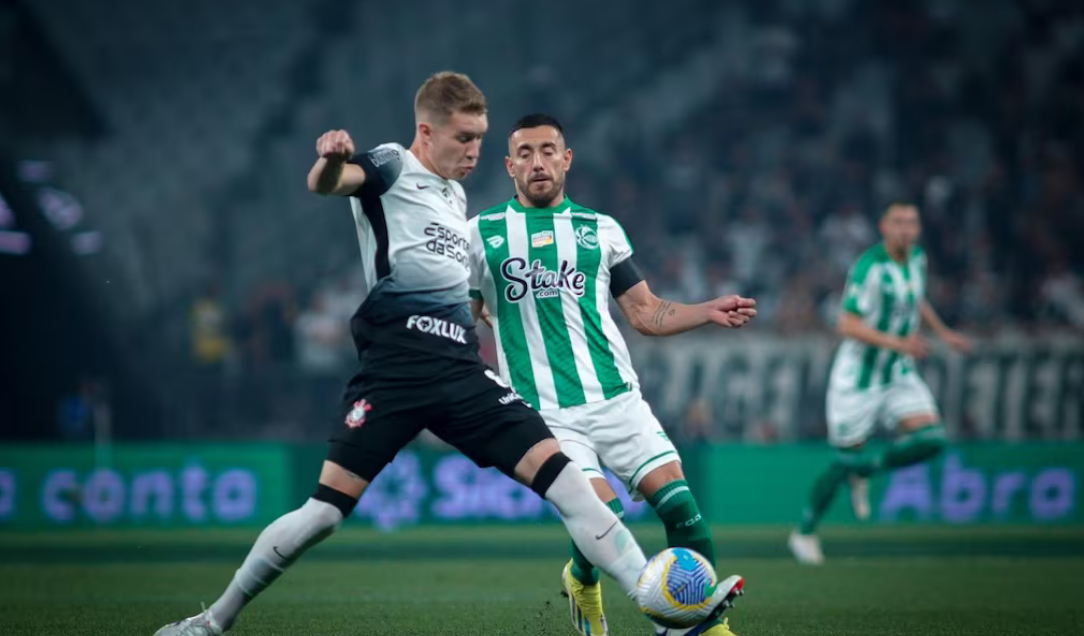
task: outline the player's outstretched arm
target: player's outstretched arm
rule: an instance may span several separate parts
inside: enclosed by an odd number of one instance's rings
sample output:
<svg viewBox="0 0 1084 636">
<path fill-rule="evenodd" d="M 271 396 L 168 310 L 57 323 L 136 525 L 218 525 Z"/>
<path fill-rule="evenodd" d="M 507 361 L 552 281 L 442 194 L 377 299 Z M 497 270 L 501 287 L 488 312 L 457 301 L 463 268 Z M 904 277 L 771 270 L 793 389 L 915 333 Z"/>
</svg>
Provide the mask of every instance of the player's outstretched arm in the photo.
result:
<svg viewBox="0 0 1084 636">
<path fill-rule="evenodd" d="M 317 140 L 316 148 L 319 158 L 311 169 L 308 175 L 308 186 L 310 191 L 320 194 L 353 195 L 365 182 L 365 171 L 359 166 L 347 163 L 354 154 L 355 146 L 349 134 L 343 130 L 334 130 L 326 133 Z"/>
<path fill-rule="evenodd" d="M 917 358 L 925 358 L 929 352 L 928 343 L 920 335 L 916 334 L 906 338 L 902 338 L 893 334 L 880 331 L 864 323 L 859 315 L 843 309 L 840 314 L 837 325 L 837 331 L 842 337 L 854 339 L 875 347 L 884 348 Z"/>
<path fill-rule="evenodd" d="M 962 334 L 946 326 L 945 324 L 928 301 L 923 300 L 920 306 L 920 311 L 923 322 L 929 326 L 932 330 L 940 339 L 951 347 L 957 350 L 965 353 L 971 350 L 972 344 L 969 338 Z"/>
<path fill-rule="evenodd" d="M 629 323 L 640 333 L 651 336 L 670 336 L 713 323 L 723 327 L 739 328 L 756 316 L 756 300 L 735 295 L 724 296 L 701 304 L 690 305 L 663 300 L 653 294 L 646 281 L 640 281 L 618 297 L 617 302 Z"/>
</svg>

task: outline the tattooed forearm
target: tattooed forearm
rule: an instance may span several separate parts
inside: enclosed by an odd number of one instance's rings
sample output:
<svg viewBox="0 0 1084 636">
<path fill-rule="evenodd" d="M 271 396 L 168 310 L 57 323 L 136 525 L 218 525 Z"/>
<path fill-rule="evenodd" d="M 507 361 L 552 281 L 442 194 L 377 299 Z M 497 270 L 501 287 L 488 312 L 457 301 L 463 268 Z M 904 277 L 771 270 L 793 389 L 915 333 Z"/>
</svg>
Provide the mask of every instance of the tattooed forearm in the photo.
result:
<svg viewBox="0 0 1084 636">
<path fill-rule="evenodd" d="M 667 301 L 661 301 L 653 316 L 652 323 L 655 329 L 661 329 L 665 321 L 666 317 L 674 315 L 675 311 L 672 307 L 672 303 Z"/>
</svg>

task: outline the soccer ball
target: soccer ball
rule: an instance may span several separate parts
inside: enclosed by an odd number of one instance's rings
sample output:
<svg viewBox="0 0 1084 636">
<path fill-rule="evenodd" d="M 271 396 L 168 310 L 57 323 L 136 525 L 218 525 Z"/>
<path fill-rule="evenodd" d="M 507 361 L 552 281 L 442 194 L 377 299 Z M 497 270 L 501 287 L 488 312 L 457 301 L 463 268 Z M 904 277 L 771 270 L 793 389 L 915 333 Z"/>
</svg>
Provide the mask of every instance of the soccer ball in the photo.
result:
<svg viewBox="0 0 1084 636">
<path fill-rule="evenodd" d="M 705 557 L 697 552 L 686 548 L 668 548 L 651 558 L 641 573 L 637 584 L 636 597 L 641 611 L 655 622 L 665 627 L 680 629 L 694 626 L 703 622 L 713 610 L 711 603 L 718 581 L 713 567 Z"/>
</svg>

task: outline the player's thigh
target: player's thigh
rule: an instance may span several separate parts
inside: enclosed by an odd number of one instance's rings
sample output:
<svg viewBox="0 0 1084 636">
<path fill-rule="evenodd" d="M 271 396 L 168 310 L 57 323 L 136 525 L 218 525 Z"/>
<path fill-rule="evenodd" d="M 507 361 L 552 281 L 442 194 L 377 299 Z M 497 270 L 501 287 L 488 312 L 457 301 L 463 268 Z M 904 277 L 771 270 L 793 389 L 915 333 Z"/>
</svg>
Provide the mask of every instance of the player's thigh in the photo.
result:
<svg viewBox="0 0 1084 636">
<path fill-rule="evenodd" d="M 666 465 L 681 461 L 677 451 L 650 408 L 638 392 L 633 391 L 603 402 L 595 403 L 588 431 L 602 464 L 611 470 L 621 481 L 635 499 L 641 499 L 641 483 L 646 476 Z"/>
<path fill-rule="evenodd" d="M 551 456 L 560 451 L 560 446 L 538 412 L 531 408 L 490 370 L 478 363 L 454 380 L 444 383 L 441 390 L 442 399 L 439 416 L 433 419 L 429 425 L 430 430 L 444 441 L 457 449 L 481 467 L 496 467 L 504 473 L 526 483 L 531 481 L 537 468 Z"/>
<path fill-rule="evenodd" d="M 574 464 L 580 468 L 589 479 L 597 495 L 604 501 L 609 501 L 617 496 L 610 486 L 604 472 L 598 456 L 587 435 L 578 430 L 563 426 L 567 421 L 567 412 L 571 409 L 553 409 L 555 410 L 539 412 L 560 445 L 561 450 Z"/>
<path fill-rule="evenodd" d="M 903 432 L 931 425 L 940 421 L 940 413 L 929 387 L 917 374 L 909 373 L 890 384 L 886 391 L 885 408 L 886 417 L 890 425 Z"/>
<path fill-rule="evenodd" d="M 544 422 L 559 443 L 562 451 L 587 474 L 588 478 L 605 478 L 596 449 L 583 425 L 588 422 L 586 407 L 591 405 L 582 405 L 574 407 L 558 408 L 538 411 Z"/>
<path fill-rule="evenodd" d="M 352 496 L 359 496 L 364 489 L 395 456 L 408 443 L 424 428 L 425 423 L 431 416 L 432 407 L 429 403 L 427 387 L 414 385 L 398 387 L 393 385 L 374 385 L 354 379 L 344 392 L 337 420 L 333 425 L 324 469 L 321 474 L 321 483 Z"/>
<path fill-rule="evenodd" d="M 841 448 L 857 446 L 868 440 L 875 431 L 880 414 L 884 405 L 885 394 L 880 388 L 856 389 L 830 387 L 826 397 L 826 414 L 828 438 L 831 445 Z"/>
<path fill-rule="evenodd" d="M 318 483 L 355 499 L 359 499 L 371 482 L 363 478 L 332 460 L 324 459 Z"/>
</svg>

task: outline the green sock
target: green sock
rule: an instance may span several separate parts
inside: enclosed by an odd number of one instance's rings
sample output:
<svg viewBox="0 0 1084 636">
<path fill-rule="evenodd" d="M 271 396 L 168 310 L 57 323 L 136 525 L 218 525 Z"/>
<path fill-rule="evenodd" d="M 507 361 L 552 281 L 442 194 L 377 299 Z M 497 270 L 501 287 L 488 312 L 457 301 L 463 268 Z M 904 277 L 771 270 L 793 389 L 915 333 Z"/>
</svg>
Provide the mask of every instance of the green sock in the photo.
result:
<svg viewBox="0 0 1084 636">
<path fill-rule="evenodd" d="M 571 545 L 572 561 L 571 574 L 576 580 L 585 585 L 596 585 L 599 581 L 599 570 L 591 563 L 573 541 Z M 616 514 L 619 519 L 623 519 L 624 515 L 623 507 L 620 500 L 616 498 L 607 502 L 607 506 Z"/>
<path fill-rule="evenodd" d="M 658 490 L 648 501 L 664 524 L 669 547 L 686 547 L 702 554 L 715 566 L 715 554 L 713 540 L 710 528 L 703 517 L 693 496 L 685 480 L 675 480 Z"/>
<path fill-rule="evenodd" d="M 944 427 L 939 423 L 909 432 L 902 436 L 893 444 L 880 454 L 876 461 L 878 468 L 890 470 L 916 464 L 929 460 L 941 453 L 946 445 L 946 436 Z"/>
<path fill-rule="evenodd" d="M 669 547 L 683 547 L 691 549 L 703 555 L 714 567 L 716 560 L 713 539 L 709 525 L 703 517 L 695 500 L 685 480 L 675 480 L 662 487 L 648 501 L 664 524 Z M 715 619 L 704 629 L 708 629 L 720 623 L 722 619 Z"/>
<path fill-rule="evenodd" d="M 808 503 L 803 513 L 803 517 L 798 531 L 803 534 L 813 534 L 835 497 L 837 490 L 851 472 L 860 474 L 871 472 L 870 467 L 872 463 L 860 450 L 846 449 L 839 449 L 830 465 L 823 471 L 814 484 Z"/>
</svg>

